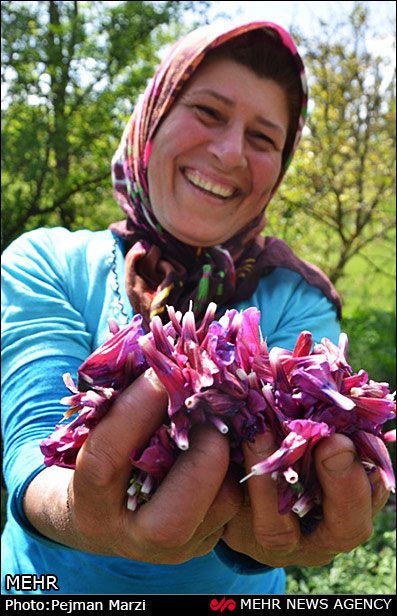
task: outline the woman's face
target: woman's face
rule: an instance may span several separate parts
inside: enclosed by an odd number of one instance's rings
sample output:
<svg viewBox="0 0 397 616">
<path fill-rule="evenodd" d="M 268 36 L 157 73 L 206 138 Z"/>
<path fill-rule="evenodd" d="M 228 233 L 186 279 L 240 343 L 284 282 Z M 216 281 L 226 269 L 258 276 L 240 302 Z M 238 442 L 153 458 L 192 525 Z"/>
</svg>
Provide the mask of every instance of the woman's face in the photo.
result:
<svg viewBox="0 0 397 616">
<path fill-rule="evenodd" d="M 282 154 L 288 127 L 288 111 L 286 97 L 281 87 L 271 80 L 258 77 L 254 72 L 228 58 L 212 58 L 199 67 L 159 128 L 153 141 L 148 167 L 149 192 L 153 211 L 160 224 L 178 239 L 188 244 L 198 246 L 210 246 L 224 243 L 258 215 L 268 201 L 280 173 Z"/>
</svg>

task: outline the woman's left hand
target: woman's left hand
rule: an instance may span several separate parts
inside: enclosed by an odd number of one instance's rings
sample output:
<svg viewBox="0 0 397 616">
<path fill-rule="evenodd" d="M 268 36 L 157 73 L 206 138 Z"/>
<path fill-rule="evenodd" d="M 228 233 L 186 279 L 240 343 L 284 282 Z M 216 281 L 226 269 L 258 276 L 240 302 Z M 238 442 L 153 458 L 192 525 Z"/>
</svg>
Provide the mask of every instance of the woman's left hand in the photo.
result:
<svg viewBox="0 0 397 616">
<path fill-rule="evenodd" d="M 253 476 L 247 482 L 248 492 L 246 502 L 235 516 L 227 525 L 222 538 L 232 550 L 246 554 L 257 561 L 275 567 L 298 565 L 312 567 L 327 564 L 333 560 L 338 553 L 350 551 L 367 540 L 373 532 L 372 519 L 386 503 L 390 493 L 385 489 L 378 473 L 368 476 L 358 458 L 352 441 L 343 435 L 335 434 L 319 443 L 315 452 L 316 471 L 323 490 L 323 518 L 313 533 L 305 536 L 300 529 L 299 518 L 293 513 L 282 515 L 277 512 L 277 486 L 269 475 Z M 244 444 L 244 451 L 247 471 L 274 451 L 272 435 L 259 435 L 253 444 Z"/>
</svg>

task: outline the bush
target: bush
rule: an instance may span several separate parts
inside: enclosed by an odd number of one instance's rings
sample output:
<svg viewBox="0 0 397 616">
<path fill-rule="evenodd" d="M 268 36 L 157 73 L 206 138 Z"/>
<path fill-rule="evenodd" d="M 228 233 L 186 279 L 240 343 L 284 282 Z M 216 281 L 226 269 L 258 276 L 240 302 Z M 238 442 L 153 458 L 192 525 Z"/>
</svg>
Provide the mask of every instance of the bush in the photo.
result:
<svg viewBox="0 0 397 616">
<path fill-rule="evenodd" d="M 287 594 L 396 594 L 395 535 L 395 500 L 393 496 L 391 501 L 381 513 L 374 519 L 374 531 L 370 540 L 349 553 L 339 555 L 328 566 L 310 568 L 287 567 Z"/>
<path fill-rule="evenodd" d="M 396 333 L 395 313 L 382 310 L 369 310 L 361 309 L 355 311 L 350 315 L 343 318 L 341 325 L 343 331 L 347 333 L 349 340 L 348 358 L 353 370 L 357 371 L 362 368 L 367 371 L 372 380 L 387 381 L 390 385 L 391 391 L 395 391 L 396 383 L 396 351 L 395 347 Z"/>
</svg>

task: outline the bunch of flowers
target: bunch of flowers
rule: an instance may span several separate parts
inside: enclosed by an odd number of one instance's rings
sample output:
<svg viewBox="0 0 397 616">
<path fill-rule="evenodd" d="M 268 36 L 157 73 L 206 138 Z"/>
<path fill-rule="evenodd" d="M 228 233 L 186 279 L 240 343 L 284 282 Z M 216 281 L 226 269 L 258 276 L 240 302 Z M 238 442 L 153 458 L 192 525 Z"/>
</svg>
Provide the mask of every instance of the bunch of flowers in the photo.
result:
<svg viewBox="0 0 397 616">
<path fill-rule="evenodd" d="M 165 325 L 155 316 L 146 335 L 142 328 L 142 316 L 136 315 L 128 326 L 120 330 L 114 322 L 109 323 L 112 337 L 92 354 L 79 368 L 77 387 L 68 373 L 63 380 L 73 394 L 60 402 L 70 406 L 64 417 L 69 418 L 77 412 L 77 418 L 66 424 L 59 424 L 52 435 L 41 443 L 46 465 L 74 467 L 77 454 L 91 430 L 106 413 L 117 396 L 140 374 L 151 367 L 167 390 L 169 399 L 167 420 L 154 434 L 144 451 L 131 451 L 130 458 L 133 469 L 128 495 L 128 507 L 132 510 L 150 498 L 181 452 L 189 448 L 189 433 L 193 425 L 209 422 L 230 438 L 230 462 L 243 481 L 256 474 L 270 473 L 278 488 L 280 513 L 295 512 L 309 526 L 321 517 L 321 487 L 316 476 L 312 458 L 315 444 L 335 432 L 345 434 L 354 442 L 358 455 L 369 474 L 377 468 L 387 489 L 394 490 L 395 484 L 392 464 L 385 444 L 395 440 L 395 429 L 382 434 L 384 423 L 395 417 L 395 401 L 387 383 L 374 382 L 363 369 L 354 374 L 347 361 L 347 335 L 341 334 L 338 346 L 325 338 L 314 346 L 311 333 L 306 331 L 300 334 L 292 351 L 280 348 L 268 348 L 259 331 L 260 311 L 253 307 L 241 312 L 229 309 L 219 320 L 215 320 L 216 304 L 210 304 L 199 328 L 190 310 L 183 316 L 168 307 L 169 322 Z M 241 444 L 270 429 L 278 447 L 274 453 L 252 468 L 245 478 Z"/>
</svg>

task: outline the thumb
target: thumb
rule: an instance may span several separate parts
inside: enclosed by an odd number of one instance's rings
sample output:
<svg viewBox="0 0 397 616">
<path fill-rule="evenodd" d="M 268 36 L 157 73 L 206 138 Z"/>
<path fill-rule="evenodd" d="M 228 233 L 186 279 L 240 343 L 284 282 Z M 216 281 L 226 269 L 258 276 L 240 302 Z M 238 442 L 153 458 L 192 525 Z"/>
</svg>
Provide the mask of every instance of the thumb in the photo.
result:
<svg viewBox="0 0 397 616">
<path fill-rule="evenodd" d="M 256 434 L 253 441 L 245 441 L 243 444 L 243 451 L 245 460 L 245 464 L 247 473 L 251 472 L 251 467 L 261 462 L 275 451 L 276 447 L 274 437 L 270 430 L 265 430 L 267 431 L 261 434 Z"/>
<path fill-rule="evenodd" d="M 256 539 L 263 549 L 278 550 L 290 552 L 295 546 L 299 538 L 299 523 L 293 514 L 284 515 L 279 512 L 279 499 L 277 485 L 269 472 L 261 475 L 255 475 L 248 479 L 246 484 L 252 511 L 252 523 Z M 243 448 L 247 473 L 251 473 L 251 467 L 267 458 L 276 449 L 274 436 L 269 430 L 262 434 L 256 435 L 254 442 L 244 442 Z"/>
<path fill-rule="evenodd" d="M 76 468 L 81 478 L 86 478 L 88 484 L 96 483 L 98 488 L 105 488 L 119 490 L 128 478 L 131 467 L 128 454 L 134 449 L 142 449 L 165 419 L 168 399 L 166 391 L 152 371 L 148 371 L 140 376 L 117 397 L 108 412 L 95 427 L 89 435 L 78 455 Z"/>
<path fill-rule="evenodd" d="M 318 445 L 315 456 L 316 460 L 316 469 L 320 479 L 325 478 L 338 477 L 348 475 L 357 459 L 356 451 L 353 442 L 345 436 L 340 434 L 335 434 L 324 440 Z"/>
<path fill-rule="evenodd" d="M 347 437 L 341 434 L 334 434 L 318 444 L 315 454 L 315 460 L 317 475 L 322 486 L 323 498 L 323 519 L 324 527 L 332 531 L 337 551 L 347 551 L 358 545 L 368 538 L 372 528 L 371 488 L 366 472 L 357 455 L 353 442 Z"/>
</svg>

